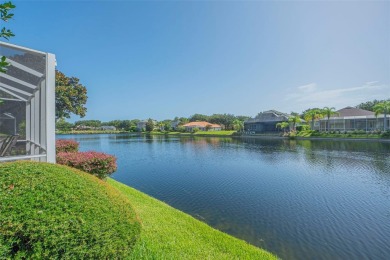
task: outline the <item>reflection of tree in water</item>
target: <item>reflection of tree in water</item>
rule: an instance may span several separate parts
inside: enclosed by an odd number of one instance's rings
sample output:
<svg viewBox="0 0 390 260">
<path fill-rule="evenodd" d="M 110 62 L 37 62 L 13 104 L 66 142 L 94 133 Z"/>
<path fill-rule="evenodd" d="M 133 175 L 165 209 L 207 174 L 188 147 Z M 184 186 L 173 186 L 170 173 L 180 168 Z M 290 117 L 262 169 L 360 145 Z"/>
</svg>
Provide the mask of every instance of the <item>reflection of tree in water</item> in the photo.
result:
<svg viewBox="0 0 390 260">
<path fill-rule="evenodd" d="M 380 142 L 374 141 L 370 142 L 362 141 L 347 141 L 303 140 L 298 142 L 304 149 L 305 158 L 309 167 L 321 167 L 324 172 L 329 174 L 334 173 L 334 170 L 346 170 L 351 171 L 352 174 L 362 171 L 369 171 L 377 183 L 384 184 L 380 186 L 384 193 L 389 194 L 390 190 L 390 143 Z"/>
</svg>

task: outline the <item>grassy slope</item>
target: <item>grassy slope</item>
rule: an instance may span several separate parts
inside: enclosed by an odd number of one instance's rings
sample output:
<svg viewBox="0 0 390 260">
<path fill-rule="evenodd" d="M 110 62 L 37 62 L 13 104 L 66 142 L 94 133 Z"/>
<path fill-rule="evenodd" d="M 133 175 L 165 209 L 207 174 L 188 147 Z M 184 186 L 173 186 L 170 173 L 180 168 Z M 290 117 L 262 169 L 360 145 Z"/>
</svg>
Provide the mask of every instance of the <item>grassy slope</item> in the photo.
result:
<svg viewBox="0 0 390 260">
<path fill-rule="evenodd" d="M 135 210 L 142 222 L 142 227 L 141 236 L 134 248 L 133 259 L 277 259 L 274 255 L 231 236 L 214 229 L 203 223 L 180 211 L 175 209 L 164 203 L 142 193 L 134 189 L 111 179 L 107 181 L 119 190 L 130 199 Z"/>
</svg>

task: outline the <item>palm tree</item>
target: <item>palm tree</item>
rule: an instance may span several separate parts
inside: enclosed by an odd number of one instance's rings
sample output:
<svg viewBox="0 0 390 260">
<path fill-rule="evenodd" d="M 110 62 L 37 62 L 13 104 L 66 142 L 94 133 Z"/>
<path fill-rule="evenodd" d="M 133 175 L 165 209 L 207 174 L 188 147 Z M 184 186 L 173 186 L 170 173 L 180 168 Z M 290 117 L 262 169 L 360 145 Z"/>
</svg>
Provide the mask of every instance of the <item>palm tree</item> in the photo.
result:
<svg viewBox="0 0 390 260">
<path fill-rule="evenodd" d="M 384 115 L 384 131 L 386 131 L 387 127 L 386 128 L 387 122 L 387 114 L 389 114 L 390 112 L 390 101 L 384 101 L 382 102 L 377 104 L 373 107 L 375 114 L 376 118 L 379 114 L 383 113 Z"/>
<path fill-rule="evenodd" d="M 164 131 L 165 130 L 165 126 L 164 121 L 163 123 L 162 121 L 158 123 L 158 128 L 159 126 L 160 131 Z"/>
<path fill-rule="evenodd" d="M 286 128 L 289 127 L 289 123 L 287 122 L 280 122 L 276 124 L 276 128 L 279 128 L 285 131 Z"/>
<path fill-rule="evenodd" d="M 243 121 L 237 119 L 235 120 L 234 120 L 232 124 L 233 124 L 233 128 L 238 131 L 240 132 L 244 127 L 244 125 Z"/>
<path fill-rule="evenodd" d="M 327 117 L 327 124 L 326 131 L 330 130 L 329 129 L 329 120 L 332 115 L 338 115 L 339 113 L 335 111 L 335 108 L 334 107 L 328 108 L 330 107 L 324 107 L 322 110 L 322 115 Z"/>
<path fill-rule="evenodd" d="M 291 116 L 288 121 L 291 123 L 293 123 L 293 129 L 295 132 L 296 128 L 296 124 L 301 122 L 301 117 L 300 119 L 299 115 L 293 115 L 295 116 Z"/>
<path fill-rule="evenodd" d="M 304 115 L 304 119 L 307 121 L 311 121 L 311 128 L 313 131 L 314 127 L 314 121 L 322 118 L 323 116 L 323 115 L 320 109 L 314 108 L 316 109 L 311 109 L 306 111 Z"/>
</svg>

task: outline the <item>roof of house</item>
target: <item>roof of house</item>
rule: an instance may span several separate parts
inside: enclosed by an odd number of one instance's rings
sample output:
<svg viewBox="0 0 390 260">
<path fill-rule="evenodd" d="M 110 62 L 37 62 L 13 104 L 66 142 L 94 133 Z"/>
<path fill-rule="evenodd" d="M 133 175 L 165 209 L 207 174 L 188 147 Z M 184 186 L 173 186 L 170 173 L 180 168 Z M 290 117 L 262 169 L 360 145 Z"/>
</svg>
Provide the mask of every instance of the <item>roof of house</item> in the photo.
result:
<svg viewBox="0 0 390 260">
<path fill-rule="evenodd" d="M 338 115 L 335 116 L 337 117 L 341 117 L 358 116 L 374 116 L 375 114 L 374 112 L 357 108 L 348 106 L 349 107 L 346 107 L 337 111 Z"/>
<path fill-rule="evenodd" d="M 262 112 L 261 112 L 254 118 L 249 119 L 245 121 L 245 123 L 249 123 L 266 122 L 277 122 L 288 121 L 288 120 L 291 116 L 291 115 L 274 110 L 270 110 Z"/>
<path fill-rule="evenodd" d="M 208 122 L 202 121 L 198 122 L 191 122 L 184 125 L 182 126 L 187 127 L 207 127 L 205 126 L 209 125 L 213 128 L 221 127 L 221 126 L 217 124 L 213 124 Z"/>
</svg>

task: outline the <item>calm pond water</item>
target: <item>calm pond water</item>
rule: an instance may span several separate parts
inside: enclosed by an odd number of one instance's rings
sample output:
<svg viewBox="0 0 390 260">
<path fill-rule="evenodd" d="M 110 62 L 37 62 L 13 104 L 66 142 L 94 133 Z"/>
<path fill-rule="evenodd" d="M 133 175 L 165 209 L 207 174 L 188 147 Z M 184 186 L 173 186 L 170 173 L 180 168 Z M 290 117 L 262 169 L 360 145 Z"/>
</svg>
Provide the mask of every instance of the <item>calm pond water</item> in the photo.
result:
<svg viewBox="0 0 390 260">
<path fill-rule="evenodd" d="M 81 150 L 95 150 L 113 154 L 118 157 L 118 169 L 113 178 L 163 201 L 201 220 L 218 229 L 275 253 L 283 259 L 390 259 L 390 143 L 350 141 L 295 141 L 275 139 L 248 139 L 113 135 L 65 135 L 57 138 L 73 138 L 81 143 Z"/>
</svg>

